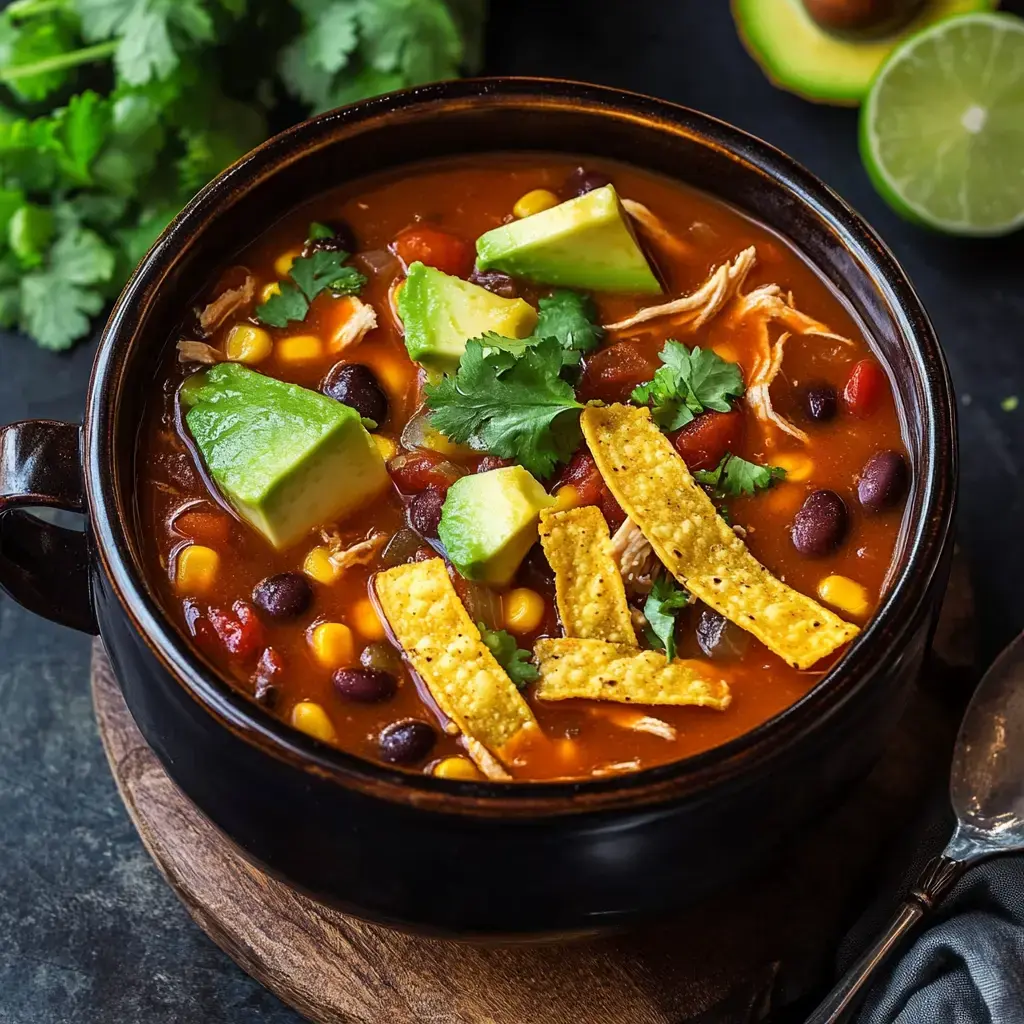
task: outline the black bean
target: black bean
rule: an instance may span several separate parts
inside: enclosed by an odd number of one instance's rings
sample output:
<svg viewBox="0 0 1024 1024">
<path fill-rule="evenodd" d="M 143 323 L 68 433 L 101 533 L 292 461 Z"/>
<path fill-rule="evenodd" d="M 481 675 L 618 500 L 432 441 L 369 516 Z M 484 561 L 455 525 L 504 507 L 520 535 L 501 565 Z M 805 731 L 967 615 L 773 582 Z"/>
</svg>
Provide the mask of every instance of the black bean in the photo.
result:
<svg viewBox="0 0 1024 1024">
<path fill-rule="evenodd" d="M 809 388 L 805 395 L 805 404 L 808 417 L 817 422 L 826 422 L 833 419 L 837 411 L 837 392 L 831 385 L 821 384 Z"/>
<path fill-rule="evenodd" d="M 411 528 L 425 538 L 437 539 L 438 535 L 438 527 L 441 519 L 444 497 L 437 489 L 429 488 L 412 497 L 406 508 L 407 520 Z"/>
<path fill-rule="evenodd" d="M 389 672 L 393 674 L 400 673 L 402 666 L 401 654 L 392 645 L 385 642 L 376 642 L 368 645 L 364 648 L 360 656 L 360 664 L 367 669 Z"/>
<path fill-rule="evenodd" d="M 343 221 L 332 221 L 323 225 L 331 229 L 333 234 L 320 238 L 307 240 L 303 252 L 307 256 L 316 251 L 325 251 L 334 252 L 343 251 L 349 254 L 357 252 L 357 243 L 355 235 L 350 225 Z"/>
<path fill-rule="evenodd" d="M 746 650 L 749 643 L 749 634 L 739 627 L 711 608 L 704 607 L 699 617 L 696 632 L 698 644 L 705 655 L 714 660 L 730 660 L 740 657 Z"/>
<path fill-rule="evenodd" d="M 791 529 L 791 538 L 794 545 L 801 554 L 809 556 L 824 556 L 837 548 L 845 537 L 848 527 L 848 512 L 845 502 L 836 492 L 822 489 L 811 493 L 796 514 Z"/>
<path fill-rule="evenodd" d="M 433 749 L 437 738 L 435 730 L 429 723 L 415 719 L 409 719 L 387 725 L 381 732 L 378 740 L 381 759 L 389 763 L 407 765 L 423 762 Z"/>
<path fill-rule="evenodd" d="M 575 169 L 570 173 L 562 187 L 562 194 L 570 198 L 580 196 L 611 183 L 611 179 L 606 175 L 598 171 L 589 170 L 581 166 Z"/>
<path fill-rule="evenodd" d="M 311 585 L 303 574 L 296 572 L 284 572 L 267 577 L 258 583 L 252 593 L 252 599 L 257 608 L 270 617 L 276 619 L 289 619 L 297 617 L 307 610 L 313 598 L 313 591 Z"/>
<path fill-rule="evenodd" d="M 372 420 L 380 427 L 386 419 L 388 411 L 388 401 L 385 393 L 371 369 L 363 364 L 353 363 L 338 363 L 329 372 L 321 384 L 322 393 L 356 410 L 362 416 Z"/>
<path fill-rule="evenodd" d="M 894 507 L 902 500 L 906 492 L 909 480 L 909 474 L 907 464 L 902 454 L 891 450 L 879 451 L 871 457 L 862 469 L 857 485 L 857 493 L 860 504 L 868 511 L 877 513 Z"/>
<path fill-rule="evenodd" d="M 377 703 L 391 698 L 397 690 L 398 682 L 395 676 L 389 672 L 365 668 L 342 668 L 335 671 L 333 678 L 335 690 L 346 699 L 360 703 Z"/>
<path fill-rule="evenodd" d="M 510 299 L 517 298 L 519 293 L 517 284 L 513 278 L 503 272 L 491 270 L 482 270 L 474 269 L 469 279 L 470 282 L 478 285 L 495 294 Z"/>
</svg>

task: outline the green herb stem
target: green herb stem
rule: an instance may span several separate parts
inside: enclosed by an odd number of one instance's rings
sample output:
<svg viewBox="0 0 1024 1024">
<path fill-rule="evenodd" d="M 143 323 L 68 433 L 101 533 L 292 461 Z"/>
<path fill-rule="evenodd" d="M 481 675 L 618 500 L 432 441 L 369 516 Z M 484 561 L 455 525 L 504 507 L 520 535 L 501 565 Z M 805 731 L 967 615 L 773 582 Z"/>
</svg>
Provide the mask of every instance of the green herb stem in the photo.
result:
<svg viewBox="0 0 1024 1024">
<path fill-rule="evenodd" d="M 104 59 L 113 55 L 119 44 L 117 40 L 111 40 L 103 43 L 47 58 L 28 64 L 18 65 L 0 70 L 0 81 L 7 82 L 40 74 L 66 69 Z"/>
<path fill-rule="evenodd" d="M 57 11 L 67 10 L 68 6 L 67 0 L 15 0 L 6 7 L 6 15 L 13 20 L 20 20 Z"/>
</svg>

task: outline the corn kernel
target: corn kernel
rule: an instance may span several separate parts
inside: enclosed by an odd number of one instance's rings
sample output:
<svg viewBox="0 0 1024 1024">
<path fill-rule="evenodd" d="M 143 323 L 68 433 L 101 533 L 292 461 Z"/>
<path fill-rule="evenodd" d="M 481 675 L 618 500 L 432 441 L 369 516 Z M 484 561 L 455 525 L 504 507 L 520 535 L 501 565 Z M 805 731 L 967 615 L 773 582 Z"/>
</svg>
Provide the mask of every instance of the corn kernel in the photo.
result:
<svg viewBox="0 0 1024 1024">
<path fill-rule="evenodd" d="M 396 402 L 401 402 L 407 393 L 413 373 L 413 368 L 406 358 L 388 353 L 377 356 L 374 360 L 371 367 L 380 379 L 388 393 L 389 400 Z"/>
<path fill-rule="evenodd" d="M 503 612 L 506 630 L 518 634 L 528 633 L 538 629 L 543 620 L 546 606 L 544 599 L 539 593 L 527 588 L 514 588 L 503 597 Z"/>
<path fill-rule="evenodd" d="M 276 348 L 276 355 L 282 362 L 295 364 L 314 361 L 323 357 L 323 344 L 318 337 L 311 335 L 298 335 L 278 340 Z"/>
<path fill-rule="evenodd" d="M 334 622 L 324 622 L 315 626 L 310 634 L 310 644 L 315 658 L 325 668 L 334 669 L 351 665 L 355 660 L 355 646 L 352 632 L 345 624 Z"/>
<path fill-rule="evenodd" d="M 370 641 L 379 641 L 385 639 L 386 635 L 385 629 L 377 612 L 368 597 L 358 601 L 352 608 L 348 617 L 355 631 L 363 638 Z"/>
<path fill-rule="evenodd" d="M 255 365 L 269 357 L 273 349 L 273 344 L 267 331 L 249 324 L 237 324 L 228 331 L 225 350 L 228 360 L 250 365 Z"/>
<path fill-rule="evenodd" d="M 513 206 L 513 212 L 516 217 L 522 219 L 555 207 L 560 203 L 559 198 L 551 191 L 544 189 L 535 189 L 523 195 Z"/>
<path fill-rule="evenodd" d="M 259 296 L 261 303 L 266 303 L 272 297 L 281 293 L 281 287 L 279 281 L 274 281 L 269 283 L 262 288 Z"/>
<path fill-rule="evenodd" d="M 782 453 L 770 460 L 777 467 L 786 471 L 785 479 L 792 482 L 804 482 L 810 479 L 815 463 L 807 456 L 801 453 Z"/>
<path fill-rule="evenodd" d="M 822 601 L 854 618 L 864 618 L 870 610 L 870 599 L 867 589 L 856 581 L 840 575 L 831 575 L 821 580 L 818 587 L 818 595 Z"/>
<path fill-rule="evenodd" d="M 218 573 L 220 557 L 214 549 L 198 544 L 191 544 L 182 548 L 178 554 L 175 578 L 176 589 L 180 592 L 191 595 L 200 595 L 208 592 L 215 581 Z"/>
<path fill-rule="evenodd" d="M 556 491 L 554 496 L 555 502 L 552 507 L 552 511 L 564 511 L 576 508 L 582 504 L 581 500 L 581 496 L 577 488 L 570 484 L 565 484 Z"/>
<path fill-rule="evenodd" d="M 726 362 L 739 363 L 739 358 L 736 349 L 732 346 L 722 341 L 711 346 L 713 352 Z"/>
<path fill-rule="evenodd" d="M 274 270 L 277 275 L 282 278 L 288 275 L 294 262 L 300 255 L 299 250 L 289 250 L 278 257 L 274 263 Z"/>
<path fill-rule="evenodd" d="M 764 508 L 779 515 L 793 515 L 803 502 L 806 494 L 806 488 L 786 481 L 779 481 L 767 493 L 759 499 L 763 504 Z"/>
<path fill-rule="evenodd" d="M 381 456 L 385 461 L 389 460 L 395 456 L 397 452 L 397 446 L 393 440 L 385 436 L 378 434 L 371 434 Z"/>
<path fill-rule="evenodd" d="M 469 781 L 483 779 L 482 775 L 472 762 L 462 756 L 451 756 L 442 759 L 433 766 L 433 774 L 438 777 L 449 779 L 455 779 Z"/>
<path fill-rule="evenodd" d="M 298 703 L 292 708 L 291 721 L 292 726 L 309 735 L 324 742 L 335 742 L 337 737 L 333 724 L 321 705 L 311 701 L 303 701 Z"/>
<path fill-rule="evenodd" d="M 331 560 L 329 549 L 322 545 L 313 548 L 307 555 L 303 564 L 303 573 L 315 581 L 324 584 L 331 584 L 337 579 L 338 575 L 337 569 Z"/>
</svg>

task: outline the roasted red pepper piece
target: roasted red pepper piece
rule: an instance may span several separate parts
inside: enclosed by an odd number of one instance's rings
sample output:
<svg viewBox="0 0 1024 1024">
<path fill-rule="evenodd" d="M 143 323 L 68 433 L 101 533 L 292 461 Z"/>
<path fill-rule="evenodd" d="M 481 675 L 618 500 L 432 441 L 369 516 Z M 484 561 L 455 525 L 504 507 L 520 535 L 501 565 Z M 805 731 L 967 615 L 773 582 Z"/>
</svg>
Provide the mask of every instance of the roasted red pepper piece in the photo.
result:
<svg viewBox="0 0 1024 1024">
<path fill-rule="evenodd" d="M 689 471 L 709 470 L 717 466 L 727 451 L 736 452 L 742 440 L 744 423 L 742 413 L 735 409 L 726 413 L 711 411 L 701 414 L 669 438 L 686 463 Z"/>
<path fill-rule="evenodd" d="M 418 261 L 453 276 L 466 277 L 473 271 L 474 250 L 467 242 L 449 233 L 424 224 L 420 224 L 407 229 L 399 234 L 393 244 L 394 252 L 407 268 L 411 264 Z"/>
<path fill-rule="evenodd" d="M 851 414 L 862 418 L 871 414 L 877 406 L 884 391 L 886 382 L 884 373 L 878 364 L 872 359 L 862 359 L 853 366 L 843 390 L 844 404 Z"/>
</svg>

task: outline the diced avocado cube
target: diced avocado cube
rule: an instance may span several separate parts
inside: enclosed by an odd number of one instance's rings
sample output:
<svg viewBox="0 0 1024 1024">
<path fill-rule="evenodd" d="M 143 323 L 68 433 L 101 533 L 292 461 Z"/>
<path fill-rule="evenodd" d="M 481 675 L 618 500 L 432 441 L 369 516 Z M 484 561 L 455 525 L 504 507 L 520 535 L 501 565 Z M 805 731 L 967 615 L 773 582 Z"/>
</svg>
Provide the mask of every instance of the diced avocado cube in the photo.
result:
<svg viewBox="0 0 1024 1024">
<path fill-rule="evenodd" d="M 379 451 L 356 410 L 306 388 L 271 378 L 235 363 L 221 363 L 190 377 L 181 387 L 179 395 L 188 428 L 219 491 L 241 516 L 278 548 L 290 547 L 315 527 L 335 522 L 368 503 L 389 486 L 390 479 Z"/>
<path fill-rule="evenodd" d="M 504 587 L 511 581 L 522 560 L 538 538 L 539 512 L 555 502 L 535 478 L 522 466 L 511 466 L 460 478 L 449 488 L 443 507 L 438 533 L 450 560 L 465 578 Z"/>
<path fill-rule="evenodd" d="M 407 278 L 398 295 L 398 310 L 404 325 L 406 346 L 411 358 L 430 371 L 440 373 L 456 371 L 468 340 L 490 332 L 515 339 L 528 337 L 536 325 L 538 315 L 535 309 L 522 299 L 506 299 L 481 287 L 415 261 L 409 268 Z"/>
<path fill-rule="evenodd" d="M 494 269 L 537 283 L 598 291 L 640 294 L 659 294 L 662 288 L 639 246 L 630 221 L 612 185 L 606 185 L 546 210 L 491 230 L 477 239 L 477 266 L 481 269 Z"/>
</svg>

